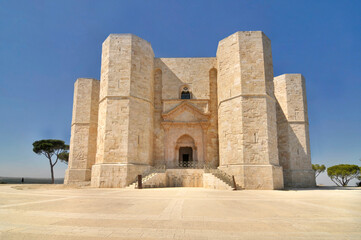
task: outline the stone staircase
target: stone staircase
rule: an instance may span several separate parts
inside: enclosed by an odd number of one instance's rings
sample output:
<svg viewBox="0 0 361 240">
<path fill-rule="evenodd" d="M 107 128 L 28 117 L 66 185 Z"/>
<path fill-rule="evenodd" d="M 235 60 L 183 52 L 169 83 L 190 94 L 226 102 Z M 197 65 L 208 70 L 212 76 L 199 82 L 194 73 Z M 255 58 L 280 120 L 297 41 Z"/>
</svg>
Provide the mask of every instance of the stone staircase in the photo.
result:
<svg viewBox="0 0 361 240">
<path fill-rule="evenodd" d="M 152 187 L 156 187 L 151 185 L 153 184 L 150 184 L 150 183 L 152 179 L 157 177 L 158 173 L 156 172 L 152 172 L 154 173 L 151 173 L 142 178 L 142 186 L 143 188 Z M 138 182 L 137 180 L 131 184 L 125 188 L 129 189 L 137 189 L 138 187 Z"/>
<path fill-rule="evenodd" d="M 231 176 L 224 172 L 219 169 L 205 169 L 205 173 L 203 175 L 203 187 L 206 188 L 216 189 L 223 190 L 236 190 L 238 186 L 234 186 L 233 180 Z"/>
<path fill-rule="evenodd" d="M 203 178 L 203 187 L 206 188 L 210 189 L 227 190 L 234 190 L 234 188 L 230 185 L 222 180 L 211 173 L 204 173 Z"/>
<path fill-rule="evenodd" d="M 166 177 L 165 170 L 165 166 L 157 166 L 142 174 L 143 175 L 142 182 L 142 187 L 145 188 L 165 187 Z M 126 187 L 126 189 L 137 189 L 138 187 L 138 179 L 136 178 L 133 183 Z"/>
<path fill-rule="evenodd" d="M 242 189 L 239 187 L 237 188 L 234 184 L 232 176 L 231 176 L 224 172 L 219 169 L 206 168 L 202 169 L 203 174 L 203 184 L 198 185 L 199 188 L 203 185 L 204 188 L 212 189 L 225 190 L 231 190 Z M 142 174 L 144 176 L 142 179 L 142 188 L 156 188 L 167 187 L 167 175 L 171 174 L 169 171 L 174 171 L 174 169 L 169 169 L 168 172 L 165 168 L 154 168 L 149 171 Z M 125 188 L 130 189 L 138 189 L 138 182 L 136 178 L 135 181 Z"/>
</svg>

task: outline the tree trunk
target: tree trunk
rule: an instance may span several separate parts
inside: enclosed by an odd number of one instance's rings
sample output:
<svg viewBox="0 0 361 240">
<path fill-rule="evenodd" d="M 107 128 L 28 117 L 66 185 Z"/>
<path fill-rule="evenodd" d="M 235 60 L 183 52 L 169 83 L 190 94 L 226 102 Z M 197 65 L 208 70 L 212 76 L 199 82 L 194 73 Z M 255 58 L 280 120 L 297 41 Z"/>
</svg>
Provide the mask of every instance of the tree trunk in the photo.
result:
<svg viewBox="0 0 361 240">
<path fill-rule="evenodd" d="M 51 176 L 52 182 L 50 183 L 54 184 L 54 177 L 53 166 L 50 158 L 49 160 L 51 172 Z"/>
</svg>

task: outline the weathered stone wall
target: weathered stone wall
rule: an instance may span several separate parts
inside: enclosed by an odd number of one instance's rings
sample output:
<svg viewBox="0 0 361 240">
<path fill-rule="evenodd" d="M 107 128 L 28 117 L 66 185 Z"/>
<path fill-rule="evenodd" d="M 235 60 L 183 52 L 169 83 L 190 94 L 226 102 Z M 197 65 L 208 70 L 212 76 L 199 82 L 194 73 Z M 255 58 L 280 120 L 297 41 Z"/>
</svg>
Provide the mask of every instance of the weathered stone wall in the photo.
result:
<svg viewBox="0 0 361 240">
<path fill-rule="evenodd" d="M 89 181 L 91 173 L 91 184 L 95 187 L 124 187 L 135 180 L 136 174 L 142 174 L 153 166 L 165 164 L 168 168 L 178 165 L 180 147 L 192 147 L 193 159 L 199 163 L 219 168 L 234 176 L 238 185 L 248 189 L 283 189 L 283 180 L 287 186 L 314 186 L 314 174 L 311 168 L 306 96 L 304 79 L 300 74 L 282 75 L 273 79 L 272 53 L 270 40 L 261 32 L 256 32 L 238 32 L 220 41 L 218 46 L 216 58 L 155 58 L 150 43 L 132 34 L 111 34 L 103 43 L 101 74 L 101 82 L 90 79 L 78 79 L 75 85 L 72 130 L 69 167 L 66 174 L 66 183 Z M 191 94 L 191 99 L 180 99 L 182 87 L 187 87 Z M 168 179 L 171 186 L 185 185 L 174 178 Z M 201 186 L 202 180 L 191 180 L 191 184 Z M 191 143 L 179 142 L 185 137 L 192 139 Z"/>
<path fill-rule="evenodd" d="M 176 155 L 175 150 L 173 146 L 176 140 L 172 138 L 174 132 L 181 132 L 184 134 L 189 134 L 193 136 L 203 138 L 201 134 L 205 134 L 203 144 L 197 146 L 199 149 L 198 154 L 209 163 L 214 166 L 218 166 L 218 159 L 217 98 L 217 73 L 215 68 L 216 62 L 215 58 L 155 58 L 154 91 L 155 91 L 154 100 L 154 152 L 153 157 L 154 161 L 154 165 L 167 163 L 173 166 L 175 163 L 168 163 L 173 160 Z M 204 133 L 203 130 L 198 131 L 200 126 L 189 125 L 186 132 L 184 132 L 184 127 L 178 125 L 169 131 L 171 136 L 166 138 L 165 129 L 161 125 L 162 119 L 161 114 L 169 112 L 178 106 L 184 101 L 189 102 L 199 110 L 206 114 L 210 114 L 209 125 Z M 180 96 L 181 90 L 184 85 L 188 87 L 191 93 L 192 99 L 188 100 L 180 100 Z M 191 119 L 191 116 L 183 116 L 183 121 L 188 118 Z M 174 142 L 173 145 L 169 144 L 170 139 Z M 204 151 L 200 152 L 204 147 Z"/>
<path fill-rule="evenodd" d="M 167 186 L 170 187 L 203 187 L 203 169 L 167 169 L 166 173 L 167 177 Z"/>
<path fill-rule="evenodd" d="M 167 180 L 166 173 L 157 173 L 145 182 L 142 183 L 142 187 L 145 188 L 160 188 L 167 187 Z"/>
<path fill-rule="evenodd" d="M 233 187 L 214 175 L 210 173 L 206 173 L 201 169 L 168 169 L 164 172 L 156 173 L 152 173 L 152 174 L 143 178 L 142 188 L 152 188 L 175 187 L 201 187 L 213 189 L 224 190 L 233 190 Z M 135 182 L 127 187 L 133 189 L 137 187 Z"/>
<path fill-rule="evenodd" d="M 65 177 L 65 184 L 71 184 L 86 181 L 90 181 L 91 173 L 91 168 L 95 161 L 97 132 L 98 110 L 99 88 L 99 80 L 91 79 L 79 78 L 74 85 L 74 92 L 73 109 L 71 131 L 70 150 L 68 168 Z"/>
<path fill-rule="evenodd" d="M 153 143 L 153 165 L 162 165 L 165 163 L 164 138 L 164 130 L 161 125 L 162 120 L 162 116 L 161 115 L 163 111 L 162 110 L 163 107 L 162 102 L 162 70 L 158 69 L 156 69 L 154 75 L 154 129 L 153 138 L 154 136 Z"/>
<path fill-rule="evenodd" d="M 192 99 L 210 99 L 209 71 L 216 66 L 216 58 L 155 58 L 155 68 L 162 70 L 162 99 L 180 99 L 180 93 L 181 87 L 186 85 L 190 88 Z"/>
<path fill-rule="evenodd" d="M 210 114 L 209 125 L 206 132 L 207 137 L 206 140 L 205 158 L 207 159 L 209 166 L 215 167 L 219 167 L 219 153 L 218 148 L 219 150 L 218 135 L 218 110 L 217 87 L 217 70 L 213 67 L 209 72 L 209 79 L 210 99 L 209 110 Z"/>
<path fill-rule="evenodd" d="M 93 167 L 92 182 L 92 186 L 101 187 L 124 187 L 134 180 L 137 174 L 149 168 L 152 158 L 153 136 L 153 116 L 154 86 L 153 69 L 154 55 L 150 44 L 144 40 L 136 36 L 129 34 L 112 34 L 103 42 L 100 96 L 98 130 L 98 146 L 97 150 L 96 163 Z"/>
<path fill-rule="evenodd" d="M 277 134 L 275 100 L 273 96 L 273 73 L 271 47 L 269 39 L 261 32 L 238 32 L 219 42 L 217 53 L 218 69 L 218 123 L 220 155 L 220 168 L 235 176 L 237 183 L 248 189 L 276 189 L 283 188 L 282 171 L 279 171 L 277 143 Z"/>
<path fill-rule="evenodd" d="M 275 95 L 277 99 L 277 106 L 278 143 L 280 163 L 283 168 L 285 186 L 292 187 L 310 187 L 315 186 L 315 176 L 312 169 L 310 153 L 309 130 L 307 107 L 307 102 L 304 77 L 300 74 L 285 74 L 274 78 Z"/>
<path fill-rule="evenodd" d="M 128 146 L 129 112 L 129 97 L 130 94 L 131 50 L 132 35 L 120 35 L 112 34 L 103 43 L 102 55 L 101 76 L 99 107 L 98 134 L 96 164 L 107 163 L 114 163 L 118 162 L 127 163 Z"/>
</svg>

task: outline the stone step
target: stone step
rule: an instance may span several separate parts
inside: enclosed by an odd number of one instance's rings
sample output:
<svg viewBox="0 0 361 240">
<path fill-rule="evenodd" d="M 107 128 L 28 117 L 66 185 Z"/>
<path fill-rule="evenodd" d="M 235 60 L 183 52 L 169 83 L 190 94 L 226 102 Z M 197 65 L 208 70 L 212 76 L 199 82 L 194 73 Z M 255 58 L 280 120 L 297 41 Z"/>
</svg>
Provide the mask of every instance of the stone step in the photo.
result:
<svg viewBox="0 0 361 240">
<path fill-rule="evenodd" d="M 226 180 L 222 176 L 224 175 L 218 176 L 218 175 L 222 174 L 222 172 L 218 172 L 218 170 L 214 172 L 204 173 L 203 174 L 203 187 L 206 188 L 212 189 L 227 190 L 235 190 L 232 184 L 228 181 L 229 175 Z M 142 187 L 145 188 L 153 188 L 166 187 L 167 183 L 166 172 L 154 172 L 145 176 L 142 180 Z M 138 184 L 135 180 L 135 182 L 126 187 L 128 189 L 136 189 Z M 240 189 L 239 187 L 236 189 Z"/>
<path fill-rule="evenodd" d="M 206 188 L 222 190 L 234 190 L 234 188 L 230 185 L 212 173 L 204 173 L 203 176 L 203 187 Z"/>
<path fill-rule="evenodd" d="M 147 182 L 156 176 L 157 176 L 158 173 L 152 173 L 148 175 L 147 175 L 143 178 L 142 179 L 142 184 L 143 188 L 146 188 L 147 186 Z M 125 188 L 130 189 L 136 189 L 138 184 L 138 182 L 136 181 Z"/>
</svg>

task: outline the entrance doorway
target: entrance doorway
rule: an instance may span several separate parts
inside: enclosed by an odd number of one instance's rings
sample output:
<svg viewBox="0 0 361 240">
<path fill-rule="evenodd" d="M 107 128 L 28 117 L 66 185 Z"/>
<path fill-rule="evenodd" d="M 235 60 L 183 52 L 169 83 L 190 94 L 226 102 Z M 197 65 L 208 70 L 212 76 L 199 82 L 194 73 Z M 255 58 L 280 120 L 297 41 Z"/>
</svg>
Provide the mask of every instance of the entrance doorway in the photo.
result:
<svg viewBox="0 0 361 240">
<path fill-rule="evenodd" d="M 191 167 L 193 162 L 193 151 L 192 147 L 180 147 L 179 150 L 179 166 L 182 167 Z"/>
</svg>

